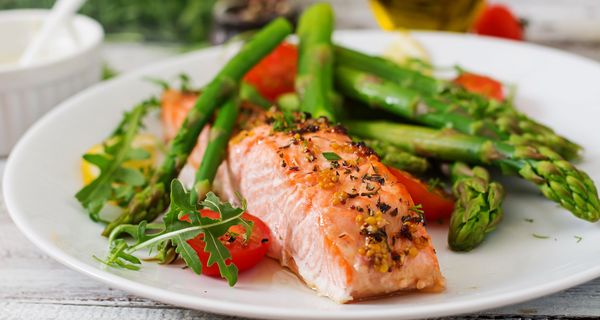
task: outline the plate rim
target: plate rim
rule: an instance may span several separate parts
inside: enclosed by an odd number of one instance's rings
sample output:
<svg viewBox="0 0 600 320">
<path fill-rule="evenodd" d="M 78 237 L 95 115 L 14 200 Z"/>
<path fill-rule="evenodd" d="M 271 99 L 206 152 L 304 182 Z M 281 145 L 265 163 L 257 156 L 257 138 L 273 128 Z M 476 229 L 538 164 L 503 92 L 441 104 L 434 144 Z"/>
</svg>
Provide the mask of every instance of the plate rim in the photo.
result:
<svg viewBox="0 0 600 320">
<path fill-rule="evenodd" d="M 434 317 L 470 313 L 523 302 L 551 294 L 592 280 L 600 276 L 600 265 L 567 277 L 549 281 L 544 284 L 530 288 L 460 301 L 438 303 L 434 305 L 425 305 L 415 306 L 411 309 L 400 309 L 365 310 L 337 309 L 330 312 L 303 310 L 291 310 L 283 308 L 245 305 L 241 310 L 239 303 L 218 301 L 211 298 L 187 295 L 156 287 L 115 275 L 100 268 L 92 267 L 62 250 L 48 239 L 36 233 L 32 224 L 28 223 L 25 214 L 19 213 L 18 206 L 10 186 L 16 177 L 15 167 L 18 159 L 30 140 L 36 136 L 36 132 L 42 129 L 56 117 L 80 105 L 79 101 L 101 89 L 106 90 L 158 69 L 162 69 L 178 61 L 208 54 L 212 51 L 222 51 L 227 46 L 214 46 L 165 59 L 137 69 L 110 80 L 95 85 L 62 102 L 36 122 L 19 141 L 12 151 L 5 165 L 2 186 L 6 208 L 13 222 L 30 241 L 46 254 L 67 267 L 114 287 L 144 297 L 178 306 L 219 314 L 258 318 L 329 319 L 362 319 L 366 316 L 401 319 L 409 319 L 423 316 Z M 600 67 L 598 62 L 589 58 L 541 45 L 467 34 L 459 34 L 447 32 L 435 32 L 411 31 L 418 36 L 437 36 L 461 38 L 474 38 L 478 40 L 507 43 L 511 45 L 531 47 L 537 50 L 547 50 Z M 335 33 L 349 36 L 353 34 L 386 33 L 375 28 L 365 30 L 340 30 Z"/>
</svg>

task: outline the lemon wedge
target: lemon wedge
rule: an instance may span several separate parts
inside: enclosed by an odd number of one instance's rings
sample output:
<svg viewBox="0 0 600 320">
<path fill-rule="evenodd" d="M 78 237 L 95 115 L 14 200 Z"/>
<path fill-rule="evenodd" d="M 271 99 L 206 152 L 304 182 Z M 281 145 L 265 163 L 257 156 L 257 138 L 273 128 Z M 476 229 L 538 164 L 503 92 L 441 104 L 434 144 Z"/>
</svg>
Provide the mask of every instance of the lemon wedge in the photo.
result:
<svg viewBox="0 0 600 320">
<path fill-rule="evenodd" d="M 136 136 L 133 141 L 132 146 L 135 148 L 140 148 L 151 154 L 147 159 L 139 160 L 131 160 L 124 163 L 123 166 L 131 168 L 148 170 L 155 164 L 160 145 L 160 141 L 153 135 L 144 133 Z M 89 184 L 99 176 L 100 172 L 99 168 L 83 159 L 81 161 L 81 168 L 82 178 L 85 185 Z M 98 144 L 91 147 L 86 153 L 91 154 L 99 154 L 104 152 L 104 145 Z"/>
</svg>

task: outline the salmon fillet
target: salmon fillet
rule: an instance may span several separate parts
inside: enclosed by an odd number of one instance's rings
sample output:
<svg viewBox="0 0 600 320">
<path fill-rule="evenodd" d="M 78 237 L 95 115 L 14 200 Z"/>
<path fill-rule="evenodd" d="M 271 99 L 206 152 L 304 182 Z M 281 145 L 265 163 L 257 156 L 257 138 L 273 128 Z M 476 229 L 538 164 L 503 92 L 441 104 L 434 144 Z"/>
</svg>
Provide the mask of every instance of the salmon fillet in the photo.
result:
<svg viewBox="0 0 600 320">
<path fill-rule="evenodd" d="M 282 117 L 276 112 L 266 114 L 267 121 L 240 132 L 229 143 L 227 160 L 219 167 L 214 190 L 229 201 L 236 202 L 235 192 L 239 192 L 248 201 L 248 211 L 261 219 L 270 227 L 273 239 L 268 255 L 280 261 L 282 265 L 289 268 L 319 293 L 341 303 L 411 290 L 440 291 L 445 284 L 430 238 L 425 229 L 423 217 L 414 207 L 410 196 L 404 187 L 370 149 L 351 140 L 341 127 L 332 126 L 324 119 L 306 119 L 295 124 L 291 130 L 281 131 L 273 130 Z M 206 139 L 201 136 L 194 158 L 199 159 Z M 180 122 L 164 123 L 167 133 L 176 130 Z M 162 111 L 186 107 L 181 103 L 177 106 L 167 106 Z M 165 95 L 177 95 L 175 91 Z"/>
</svg>

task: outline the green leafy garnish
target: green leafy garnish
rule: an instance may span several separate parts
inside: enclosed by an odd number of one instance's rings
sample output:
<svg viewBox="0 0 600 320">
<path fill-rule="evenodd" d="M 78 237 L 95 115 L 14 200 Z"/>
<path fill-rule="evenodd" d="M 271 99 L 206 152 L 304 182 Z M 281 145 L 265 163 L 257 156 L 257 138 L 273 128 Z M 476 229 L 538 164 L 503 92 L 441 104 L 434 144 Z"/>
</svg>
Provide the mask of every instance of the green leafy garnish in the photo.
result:
<svg viewBox="0 0 600 320">
<path fill-rule="evenodd" d="M 583 239 L 583 237 L 579 236 L 574 236 L 574 239 L 575 237 L 577 243 L 581 242 Z"/>
<path fill-rule="evenodd" d="M 190 76 L 184 73 L 180 73 L 178 77 L 180 84 L 179 91 L 186 93 L 192 93 L 197 92 L 200 90 L 192 88 Z M 143 79 L 146 81 L 156 85 L 160 87 L 164 92 L 172 88 L 170 83 L 163 79 L 152 77 L 144 77 Z"/>
<path fill-rule="evenodd" d="M 534 237 L 540 239 L 547 239 L 551 237 L 548 236 L 535 234 L 535 233 L 531 235 Z"/>
<path fill-rule="evenodd" d="M 269 120 L 272 121 L 272 125 L 273 131 L 278 132 L 284 132 L 295 128 L 296 120 L 293 113 L 289 112 L 275 112 L 272 119 Z"/>
<path fill-rule="evenodd" d="M 170 90 L 171 86 L 168 82 L 164 80 L 159 78 L 149 77 L 145 77 L 142 79 L 158 86 L 164 91 Z"/>
<path fill-rule="evenodd" d="M 342 159 L 339 155 L 333 152 L 323 152 L 322 154 L 324 158 L 328 160 L 329 161 L 337 161 Z"/>
<path fill-rule="evenodd" d="M 118 71 L 114 69 L 109 65 L 105 62 L 102 66 L 102 72 L 101 79 L 104 80 L 108 80 L 118 75 Z"/>
<path fill-rule="evenodd" d="M 422 209 L 422 205 L 420 204 L 416 204 L 414 205 L 409 207 L 408 210 L 414 212 L 418 214 L 424 214 L 424 210 Z"/>
<path fill-rule="evenodd" d="M 240 218 L 246 209 L 244 200 L 241 208 L 234 207 L 230 203 L 222 202 L 214 193 L 209 192 L 204 200 L 195 205 L 190 202 L 191 193 L 185 189 L 179 180 L 173 180 L 171 187 L 171 206 L 163 218 L 163 224 L 146 224 L 144 221 L 138 225 L 122 225 L 113 230 L 110 236 L 110 250 L 107 258 L 100 261 L 111 267 L 135 270 L 139 269 L 140 259 L 136 258 L 133 253 L 145 248 L 174 247 L 175 252 L 182 258 L 188 267 L 198 274 L 202 274 L 202 264 L 196 251 L 186 242 L 202 234 L 205 245 L 204 251 L 210 254 L 206 265 L 217 264 L 223 278 L 232 286 L 237 282 L 238 268 L 230 260 L 232 255 L 219 238 L 227 233 L 228 229 L 235 225 L 241 225 L 246 229 L 245 239 L 251 236 L 253 223 Z M 219 213 L 219 218 L 215 219 L 200 216 L 197 211 L 204 208 Z M 132 245 L 128 245 L 120 236 L 125 234 L 131 236 L 135 241 Z"/>
<path fill-rule="evenodd" d="M 86 154 L 82 157 L 87 161 L 100 169 L 100 173 L 97 178 L 80 190 L 75 196 L 88 212 L 92 220 L 106 222 L 100 218 L 99 213 L 107 202 L 113 200 L 122 204 L 128 202 L 138 189 L 145 185 L 147 179 L 140 170 L 122 166 L 126 161 L 147 159 L 150 155 L 145 150 L 133 148 L 132 143 L 135 137 L 142 126 L 142 119 L 151 108 L 158 106 L 156 99 L 150 99 L 139 104 L 130 112 L 126 112 L 123 119 L 115 130 L 104 142 L 104 153 L 96 154 Z"/>
</svg>

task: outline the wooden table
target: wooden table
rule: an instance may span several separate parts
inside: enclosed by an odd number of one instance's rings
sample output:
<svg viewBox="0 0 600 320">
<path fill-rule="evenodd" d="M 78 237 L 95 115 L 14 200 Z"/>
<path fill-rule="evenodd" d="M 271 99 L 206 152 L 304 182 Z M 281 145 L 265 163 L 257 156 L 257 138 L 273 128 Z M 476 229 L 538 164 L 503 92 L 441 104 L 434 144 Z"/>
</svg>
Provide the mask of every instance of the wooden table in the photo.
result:
<svg viewBox="0 0 600 320">
<path fill-rule="evenodd" d="M 235 318 L 180 308 L 132 295 L 120 290 L 114 289 L 67 268 L 51 259 L 25 239 L 9 218 L 0 191 L 0 319 L 126 319 L 130 320 L 139 319 L 231 319 Z M 600 0 L 527 0 L 505 0 L 519 15 L 528 19 L 530 24 L 527 34 L 528 40 L 583 55 L 600 61 Z M 450 319 L 464 318 L 473 319 L 600 319 L 600 278 L 583 285 L 546 297 L 521 304 Z M 177 54 L 176 48 L 144 44 L 107 44 L 104 49 L 104 55 L 109 64 L 120 71 L 127 71 L 154 61 Z M 339 28 L 370 28 L 377 27 L 364 0 L 334 0 L 332 4 L 344 14 L 338 17 Z M 2 176 L 6 159 L 0 158 L 0 178 Z M 313 0 L 301 0 L 304 4 Z"/>
</svg>

